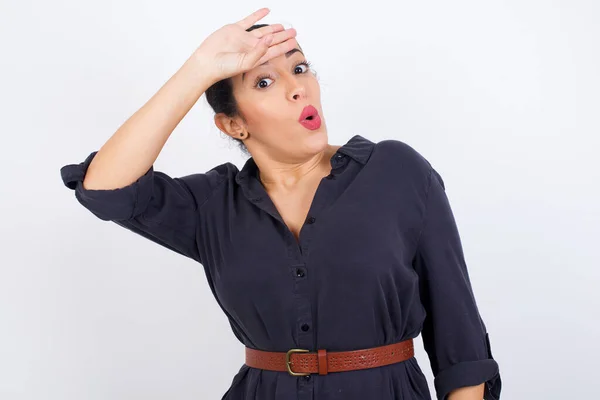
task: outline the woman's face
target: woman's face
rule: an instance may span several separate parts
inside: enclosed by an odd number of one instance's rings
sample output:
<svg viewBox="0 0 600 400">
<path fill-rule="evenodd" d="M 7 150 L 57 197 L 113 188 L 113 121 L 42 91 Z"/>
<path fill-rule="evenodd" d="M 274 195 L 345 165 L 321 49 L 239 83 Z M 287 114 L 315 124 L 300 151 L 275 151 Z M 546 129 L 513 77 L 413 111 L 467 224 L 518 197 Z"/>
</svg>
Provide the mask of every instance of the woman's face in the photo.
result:
<svg viewBox="0 0 600 400">
<path fill-rule="evenodd" d="M 252 155 L 267 153 L 272 157 L 288 160 L 302 160 L 323 150 L 327 145 L 327 132 L 320 100 L 320 87 L 315 75 L 310 68 L 300 46 L 295 39 L 291 39 L 294 45 L 292 50 L 275 58 L 244 73 L 233 77 L 233 91 L 239 110 L 246 122 L 240 121 L 245 132 L 249 132 L 249 138 L 244 142 Z M 318 111 L 321 122 L 320 127 L 314 130 L 309 129 L 298 121 L 304 107 L 311 105 Z"/>
</svg>

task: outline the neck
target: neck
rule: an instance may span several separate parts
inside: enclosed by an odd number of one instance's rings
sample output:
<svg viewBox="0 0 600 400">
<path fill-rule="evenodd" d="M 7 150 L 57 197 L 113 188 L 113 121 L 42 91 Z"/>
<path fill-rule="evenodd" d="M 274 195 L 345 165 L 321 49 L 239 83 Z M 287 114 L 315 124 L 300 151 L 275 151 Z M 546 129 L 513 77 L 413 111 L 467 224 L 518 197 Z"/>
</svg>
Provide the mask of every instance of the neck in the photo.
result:
<svg viewBox="0 0 600 400">
<path fill-rule="evenodd" d="M 341 146 L 328 145 L 324 150 L 302 164 L 288 165 L 281 167 L 276 167 L 266 173 L 259 169 L 258 173 L 259 179 L 265 188 L 289 191 L 293 190 L 305 183 L 313 182 L 313 178 L 319 180 L 330 173 L 331 169 L 331 164 L 330 159 Z"/>
</svg>

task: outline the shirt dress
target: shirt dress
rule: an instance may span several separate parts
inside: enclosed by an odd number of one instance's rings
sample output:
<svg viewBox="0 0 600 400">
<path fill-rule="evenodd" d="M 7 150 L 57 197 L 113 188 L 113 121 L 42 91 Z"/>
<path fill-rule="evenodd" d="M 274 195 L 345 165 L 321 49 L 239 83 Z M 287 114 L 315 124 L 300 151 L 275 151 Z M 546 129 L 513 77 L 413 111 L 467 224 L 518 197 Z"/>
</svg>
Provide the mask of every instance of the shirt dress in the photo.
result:
<svg viewBox="0 0 600 400">
<path fill-rule="evenodd" d="M 417 337 L 420 333 L 432 369 L 437 399 L 444 400 L 452 389 L 485 383 L 485 400 L 499 400 L 501 385 L 498 363 L 492 357 L 489 336 L 475 301 L 459 235 L 441 176 L 423 156 L 406 143 L 393 139 L 375 142 L 356 134 L 331 157 L 331 174 L 321 180 L 298 240 L 284 222 L 259 179 L 253 158 L 248 159 L 241 170 L 228 161 L 205 172 L 174 178 L 151 168 L 135 182 L 123 188 L 108 190 L 85 190 L 81 184 L 95 151 L 82 162 L 60 168 L 64 185 L 73 190 L 78 201 L 99 219 L 113 222 L 186 257 L 202 264 L 210 289 L 228 319 L 234 335 L 247 347 L 268 351 L 285 352 L 292 348 L 334 351 L 349 351 L 385 345 Z M 404 362 L 368 369 L 330 373 L 326 375 L 293 376 L 286 372 L 262 370 L 242 364 L 221 400 L 422 400 L 431 399 L 425 376 L 414 357 Z"/>
</svg>

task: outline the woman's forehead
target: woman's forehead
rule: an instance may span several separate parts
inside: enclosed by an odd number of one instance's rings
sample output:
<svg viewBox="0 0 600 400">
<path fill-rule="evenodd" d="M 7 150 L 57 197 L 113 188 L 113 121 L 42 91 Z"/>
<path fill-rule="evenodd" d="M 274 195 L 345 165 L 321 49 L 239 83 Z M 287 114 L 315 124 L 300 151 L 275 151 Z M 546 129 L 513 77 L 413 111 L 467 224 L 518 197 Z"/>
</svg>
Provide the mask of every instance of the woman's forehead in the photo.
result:
<svg viewBox="0 0 600 400">
<path fill-rule="evenodd" d="M 284 61 L 288 59 L 297 53 L 300 54 L 304 54 L 302 49 L 298 42 L 294 39 L 289 40 L 293 43 L 293 48 L 285 53 L 271 59 L 241 74 L 236 77 L 241 83 L 245 83 L 245 78 L 249 75 L 260 70 L 263 66 L 279 62 L 275 60 L 280 60 Z"/>
</svg>

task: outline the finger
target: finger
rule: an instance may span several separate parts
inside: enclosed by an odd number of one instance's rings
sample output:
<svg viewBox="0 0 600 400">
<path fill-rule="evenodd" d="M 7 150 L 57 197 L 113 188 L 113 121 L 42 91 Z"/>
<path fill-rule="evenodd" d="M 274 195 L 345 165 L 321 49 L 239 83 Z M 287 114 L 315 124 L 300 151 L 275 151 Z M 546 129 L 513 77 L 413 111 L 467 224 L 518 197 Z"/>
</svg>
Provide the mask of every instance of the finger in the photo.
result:
<svg viewBox="0 0 600 400">
<path fill-rule="evenodd" d="M 245 30 L 249 28 L 255 24 L 258 21 L 266 16 L 270 11 L 268 8 L 261 8 L 250 15 L 239 21 L 236 23 L 240 26 Z"/>
<path fill-rule="evenodd" d="M 243 64 L 243 68 L 246 70 L 253 68 L 256 64 L 256 62 L 261 56 L 265 55 L 273 39 L 273 35 L 269 35 L 260 39 L 252 49 L 252 50 L 247 53 L 244 59 Z"/>
<path fill-rule="evenodd" d="M 273 46 L 295 37 L 297 35 L 297 31 L 293 28 L 290 28 L 283 31 L 277 32 L 272 34 L 273 38 L 273 40 L 271 44 L 271 46 Z"/>
<path fill-rule="evenodd" d="M 297 46 L 297 41 L 293 39 L 289 39 L 282 43 L 275 45 L 272 43 L 267 51 L 258 61 L 255 65 L 259 65 L 269 60 L 279 56 L 291 50 Z"/>
<path fill-rule="evenodd" d="M 276 45 L 292 38 L 296 36 L 297 32 L 294 28 L 290 28 L 284 31 L 278 32 L 272 34 L 266 34 L 263 38 L 266 36 L 272 36 L 273 38 L 272 42 L 271 42 L 270 46 Z M 255 46 L 261 38 L 254 38 L 251 40 L 245 40 L 244 38 L 244 43 L 251 47 Z M 251 31 L 251 33 L 255 31 Z"/>
<path fill-rule="evenodd" d="M 284 28 L 282 24 L 275 24 L 263 27 L 251 31 L 249 32 L 255 36 L 255 37 L 260 38 L 268 34 L 279 32 L 284 30 Z"/>
</svg>

